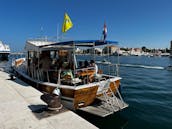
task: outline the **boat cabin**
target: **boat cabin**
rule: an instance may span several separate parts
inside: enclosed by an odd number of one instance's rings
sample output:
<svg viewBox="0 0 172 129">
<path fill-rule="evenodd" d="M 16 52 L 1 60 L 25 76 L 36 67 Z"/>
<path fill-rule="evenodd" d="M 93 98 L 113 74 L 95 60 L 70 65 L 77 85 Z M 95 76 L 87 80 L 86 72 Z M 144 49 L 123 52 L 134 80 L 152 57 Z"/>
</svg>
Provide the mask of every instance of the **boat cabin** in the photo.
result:
<svg viewBox="0 0 172 129">
<path fill-rule="evenodd" d="M 101 76 L 97 74 L 102 74 L 102 70 L 97 70 L 96 67 L 94 60 L 89 61 L 77 61 L 75 51 L 78 46 L 83 47 L 92 47 L 102 45 L 106 43 L 98 41 L 94 41 L 90 40 L 92 41 L 70 41 L 57 43 L 45 41 L 27 41 L 25 48 L 27 51 L 27 74 L 32 78 L 36 79 L 40 81 L 62 84 L 67 85 L 73 85 L 77 86 L 78 85 L 91 83 L 105 79 L 109 78 L 111 76 Z"/>
<path fill-rule="evenodd" d="M 94 48 L 98 46 L 112 44 L 116 44 L 117 42 L 108 41 L 90 40 L 71 41 L 61 42 L 55 42 L 30 40 L 26 42 L 25 50 L 27 51 L 26 59 L 24 58 L 19 59 L 15 60 L 14 67 L 15 72 L 20 76 L 17 76 L 26 82 L 44 93 L 49 94 L 53 94 L 56 89 L 60 90 L 61 100 L 63 105 L 70 109 L 74 110 L 78 109 L 97 115 L 104 117 L 108 115 L 128 107 L 128 104 L 125 103 L 122 98 L 119 91 L 121 77 L 112 75 L 107 73 L 107 71 L 114 71 L 110 68 L 115 65 L 108 63 L 103 63 L 103 65 L 109 66 L 105 69 L 98 67 L 95 61 L 94 50 L 93 55 L 89 60 L 82 59 L 77 61 L 76 49 L 79 47 L 87 47 Z"/>
</svg>

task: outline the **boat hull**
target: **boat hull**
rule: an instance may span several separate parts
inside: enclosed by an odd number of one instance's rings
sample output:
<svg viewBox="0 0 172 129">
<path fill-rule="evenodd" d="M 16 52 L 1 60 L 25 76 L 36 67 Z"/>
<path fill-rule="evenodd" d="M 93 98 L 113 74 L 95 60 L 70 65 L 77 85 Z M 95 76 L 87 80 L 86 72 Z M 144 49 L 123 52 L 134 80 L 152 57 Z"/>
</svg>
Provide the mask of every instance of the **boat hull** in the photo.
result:
<svg viewBox="0 0 172 129">
<path fill-rule="evenodd" d="M 69 87 L 70 88 L 66 88 L 60 87 L 60 91 L 62 96 L 62 101 L 67 101 L 71 103 L 73 109 L 78 109 L 78 108 L 87 106 L 94 102 L 94 100 L 95 100 L 98 87 L 96 84 L 95 86 L 93 86 L 85 88 L 78 88 L 80 89 L 73 88 L 73 89 Z M 49 93 L 51 94 L 57 87 L 57 85 L 49 83 L 39 82 L 33 79 L 26 75 L 24 75 L 17 71 L 15 71 L 16 74 L 18 78 L 19 78 L 28 84 L 32 86 L 38 90 L 44 93 Z"/>
<path fill-rule="evenodd" d="M 0 53 L 0 60 L 3 61 L 8 61 L 8 59 L 9 53 Z"/>
<path fill-rule="evenodd" d="M 71 109 L 75 110 L 80 108 L 85 107 L 92 104 L 96 98 L 97 97 L 99 97 L 103 95 L 102 93 L 98 93 L 99 83 L 97 82 L 98 83 L 89 84 L 89 86 L 85 85 L 81 85 L 77 87 L 73 86 L 64 86 L 64 88 L 61 84 L 59 87 L 61 94 L 62 102 L 64 105 L 65 106 Z M 19 78 L 28 84 L 32 86 L 38 90 L 44 93 L 50 93 L 50 94 L 57 88 L 57 84 L 47 82 L 43 82 L 36 80 L 33 79 L 26 74 L 22 73 L 23 72 L 16 70 L 18 69 L 14 69 L 17 77 Z M 113 82 L 110 82 L 110 87 L 113 92 L 116 93 L 118 88 L 119 88 L 120 80 L 117 80 Z M 108 88 L 107 93 L 111 91 Z"/>
</svg>

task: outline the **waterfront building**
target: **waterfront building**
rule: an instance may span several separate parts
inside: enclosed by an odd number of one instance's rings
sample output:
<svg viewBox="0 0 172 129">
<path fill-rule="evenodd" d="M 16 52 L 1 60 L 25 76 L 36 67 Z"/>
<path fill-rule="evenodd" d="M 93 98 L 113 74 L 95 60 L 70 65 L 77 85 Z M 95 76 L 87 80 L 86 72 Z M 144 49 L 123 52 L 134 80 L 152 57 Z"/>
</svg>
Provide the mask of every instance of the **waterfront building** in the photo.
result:
<svg viewBox="0 0 172 129">
<path fill-rule="evenodd" d="M 110 54 L 111 55 L 116 52 L 119 48 L 119 47 L 112 45 L 110 46 L 108 46 L 104 47 L 103 52 L 105 54 Z"/>
<path fill-rule="evenodd" d="M 139 56 L 141 56 L 142 52 L 142 49 L 140 48 L 131 48 L 130 53 L 130 55 Z"/>
</svg>

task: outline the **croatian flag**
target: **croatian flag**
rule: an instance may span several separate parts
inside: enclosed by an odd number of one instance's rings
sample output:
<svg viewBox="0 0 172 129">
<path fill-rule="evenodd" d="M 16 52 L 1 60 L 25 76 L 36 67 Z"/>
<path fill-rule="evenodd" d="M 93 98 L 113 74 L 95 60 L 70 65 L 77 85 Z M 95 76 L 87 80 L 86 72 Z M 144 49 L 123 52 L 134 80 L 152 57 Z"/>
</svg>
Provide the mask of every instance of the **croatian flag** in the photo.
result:
<svg viewBox="0 0 172 129">
<path fill-rule="evenodd" d="M 107 27 L 105 23 L 104 22 L 103 34 L 103 40 L 104 42 L 107 36 Z"/>
</svg>

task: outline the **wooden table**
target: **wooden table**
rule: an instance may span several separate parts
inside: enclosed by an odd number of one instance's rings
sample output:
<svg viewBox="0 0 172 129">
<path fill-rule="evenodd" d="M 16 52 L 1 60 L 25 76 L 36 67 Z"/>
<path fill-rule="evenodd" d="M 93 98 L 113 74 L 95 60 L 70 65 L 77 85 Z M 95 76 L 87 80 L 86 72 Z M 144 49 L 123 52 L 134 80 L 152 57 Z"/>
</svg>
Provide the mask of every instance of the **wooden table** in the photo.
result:
<svg viewBox="0 0 172 129">
<path fill-rule="evenodd" d="M 78 71 L 77 74 L 80 76 L 89 76 L 94 74 L 95 72 L 95 70 L 86 70 L 82 71 Z"/>
</svg>

